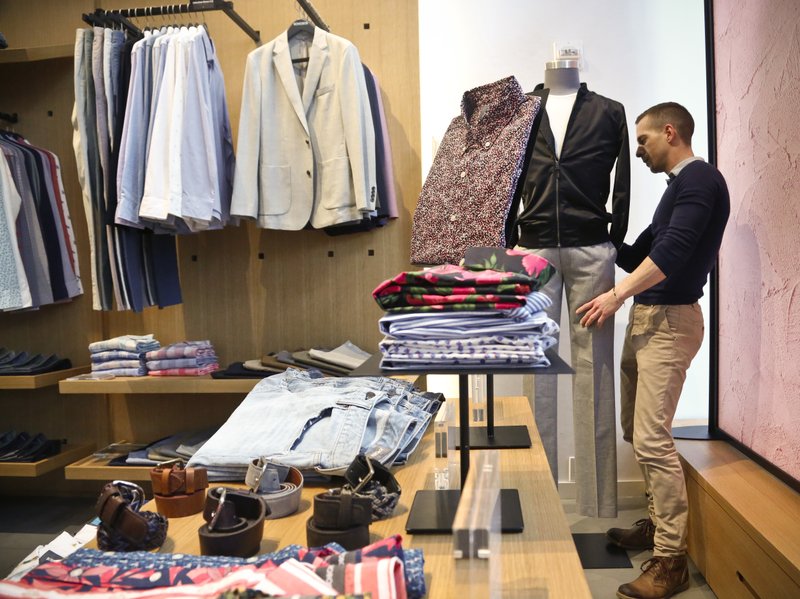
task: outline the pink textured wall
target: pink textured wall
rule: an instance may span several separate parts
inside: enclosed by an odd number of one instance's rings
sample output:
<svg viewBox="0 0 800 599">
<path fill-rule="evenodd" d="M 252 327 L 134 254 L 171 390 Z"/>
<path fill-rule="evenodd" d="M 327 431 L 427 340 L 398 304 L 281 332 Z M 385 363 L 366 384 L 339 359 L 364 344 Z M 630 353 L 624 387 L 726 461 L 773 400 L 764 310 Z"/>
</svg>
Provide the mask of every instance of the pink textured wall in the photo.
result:
<svg viewBox="0 0 800 599">
<path fill-rule="evenodd" d="M 719 420 L 721 429 L 800 480 L 800 3 L 796 0 L 713 0 L 716 61 L 718 167 L 727 179 L 731 197 L 731 214 L 720 254 L 720 323 Z"/>
</svg>

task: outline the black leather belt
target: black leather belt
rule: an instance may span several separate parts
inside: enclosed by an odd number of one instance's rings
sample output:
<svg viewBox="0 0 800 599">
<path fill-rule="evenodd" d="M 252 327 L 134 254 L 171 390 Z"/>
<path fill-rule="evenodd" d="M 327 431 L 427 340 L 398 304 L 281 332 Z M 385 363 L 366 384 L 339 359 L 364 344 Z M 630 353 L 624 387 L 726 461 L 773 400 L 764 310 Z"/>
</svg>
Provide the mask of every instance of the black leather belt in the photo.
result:
<svg viewBox="0 0 800 599">
<path fill-rule="evenodd" d="M 157 512 L 140 512 L 145 499 L 144 492 L 139 485 L 125 481 L 114 481 L 105 485 L 96 503 L 96 511 L 101 521 L 97 531 L 97 546 L 104 551 L 128 551 L 156 549 L 162 545 L 166 537 L 168 526 L 168 519 Z"/>
<path fill-rule="evenodd" d="M 184 517 L 201 512 L 204 507 L 206 491 L 208 484 L 207 471 L 203 468 L 184 468 L 182 463 L 177 463 L 168 468 L 164 467 L 157 467 L 149 471 L 158 512 L 170 518 Z"/>
<path fill-rule="evenodd" d="M 206 522 L 198 531 L 201 551 L 201 555 L 222 555 L 240 557 L 249 557 L 258 553 L 263 535 L 264 520 L 271 510 L 260 496 L 250 492 L 223 487 L 216 487 L 208 491 L 203 516 Z"/>
<path fill-rule="evenodd" d="M 356 493 L 370 497 L 372 502 L 372 520 L 380 520 L 390 517 L 396 508 L 401 492 L 401 488 L 397 480 L 388 469 L 379 462 L 360 453 L 348 467 L 345 476 L 348 486 Z"/>
<path fill-rule="evenodd" d="M 393 475 L 381 464 L 363 455 L 359 455 L 350 465 L 345 474 L 347 482 L 343 487 L 329 490 L 314 497 L 314 514 L 307 522 L 307 542 L 309 546 L 321 546 L 331 542 L 337 542 L 350 551 L 369 544 L 369 526 L 371 521 L 389 517 L 396 507 L 401 491 L 400 486 Z"/>
<path fill-rule="evenodd" d="M 298 510 L 304 481 L 302 473 L 296 468 L 283 465 L 268 461 L 264 458 L 255 458 L 249 464 L 245 479 L 247 486 L 255 493 L 259 494 L 265 500 L 271 511 L 268 519 L 275 519 L 287 516 L 294 513 Z"/>
</svg>

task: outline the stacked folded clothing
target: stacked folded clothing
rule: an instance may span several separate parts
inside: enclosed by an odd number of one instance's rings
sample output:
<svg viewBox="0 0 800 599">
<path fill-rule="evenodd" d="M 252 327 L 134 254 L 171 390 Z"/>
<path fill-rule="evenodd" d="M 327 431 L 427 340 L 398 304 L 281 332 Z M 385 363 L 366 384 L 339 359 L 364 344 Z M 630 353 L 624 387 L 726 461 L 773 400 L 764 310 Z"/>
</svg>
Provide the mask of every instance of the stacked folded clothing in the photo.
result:
<svg viewBox="0 0 800 599">
<path fill-rule="evenodd" d="M 144 595 L 155 597 L 238 597 L 285 596 L 322 597 L 335 596 L 370 597 L 374 599 L 421 598 L 426 594 L 423 553 L 420 549 L 403 548 L 401 536 L 395 535 L 375 542 L 358 550 L 348 551 L 334 542 L 315 549 L 292 544 L 275 552 L 247 558 L 146 552 L 107 552 L 83 548 L 60 560 L 49 561 L 45 559 L 18 580 L 0 580 L 0 596 L 52 597 L 80 593 L 108 596 L 112 593 L 123 593 L 124 597 Z"/>
<path fill-rule="evenodd" d="M 386 466 L 403 464 L 416 447 L 433 415 L 438 409 L 442 399 L 440 395 L 418 392 L 410 382 L 381 377 L 357 377 L 325 378 L 318 373 L 291 369 L 259 381 L 222 426 L 193 456 L 186 466 L 207 468 L 209 480 L 244 480 L 249 464 L 254 457 L 263 456 L 287 466 L 294 466 L 305 474 L 342 475 L 358 454 L 366 454 Z"/>
<path fill-rule="evenodd" d="M 284 371 L 291 366 L 301 370 L 317 370 L 328 376 L 349 376 L 355 368 L 359 366 L 371 356 L 350 341 L 346 342 L 332 350 L 317 348 L 291 352 L 285 350 L 264 355 L 260 360 L 252 360 L 232 363 L 225 370 L 216 372 L 212 376 L 216 378 L 264 378 Z"/>
<path fill-rule="evenodd" d="M 24 431 L 19 433 L 11 430 L 0 433 L 0 462 L 35 462 L 60 453 L 61 449 L 61 440 L 51 440 L 41 433 L 32 435 Z"/>
<path fill-rule="evenodd" d="M 159 348 L 160 344 L 151 333 L 147 335 L 126 335 L 92 343 L 89 346 L 92 372 L 116 376 L 145 376 L 147 372 L 145 361 L 145 352 Z"/>
<path fill-rule="evenodd" d="M 148 376 L 199 376 L 209 374 L 219 369 L 218 359 L 214 349 L 209 340 L 185 341 L 147 352 L 146 357 L 146 366 Z"/>
<path fill-rule="evenodd" d="M 527 252 L 498 248 L 469 248 L 462 267 L 446 264 L 421 271 L 403 272 L 384 282 L 373 291 L 373 297 L 388 314 L 380 319 L 379 326 L 385 337 L 379 346 L 382 353 L 381 368 L 394 370 L 437 369 L 484 366 L 495 368 L 524 368 L 550 365 L 544 351 L 555 344 L 554 334 L 559 326 L 543 312 L 552 301 L 539 291 L 556 271 L 545 259 Z"/>
<path fill-rule="evenodd" d="M 31 354 L 25 351 L 17 352 L 13 350 L 5 348 L 0 348 L 0 376 L 21 376 L 41 374 L 49 372 L 71 368 L 71 363 L 69 359 L 63 359 L 54 354 Z"/>
<path fill-rule="evenodd" d="M 153 442 L 143 448 L 132 451 L 126 455 L 111 460 L 110 465 L 146 466 L 155 466 L 166 461 L 177 460 L 184 462 L 188 461 L 205 443 L 216 431 L 218 427 L 206 429 L 181 432 Z"/>
</svg>

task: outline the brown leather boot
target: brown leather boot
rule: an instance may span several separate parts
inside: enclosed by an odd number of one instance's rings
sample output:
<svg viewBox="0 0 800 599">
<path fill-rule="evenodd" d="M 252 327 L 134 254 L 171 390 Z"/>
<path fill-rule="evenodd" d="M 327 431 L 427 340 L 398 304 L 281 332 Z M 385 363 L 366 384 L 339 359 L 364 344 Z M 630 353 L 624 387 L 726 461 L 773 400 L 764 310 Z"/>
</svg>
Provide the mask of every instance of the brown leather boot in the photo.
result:
<svg viewBox="0 0 800 599">
<path fill-rule="evenodd" d="M 621 599 L 666 599 L 689 588 L 688 566 L 686 556 L 669 557 L 656 556 L 649 559 L 641 565 L 642 573 L 635 581 L 621 585 L 617 592 L 617 597 Z"/>
<path fill-rule="evenodd" d="M 652 520 L 649 518 L 639 520 L 630 528 L 627 529 L 615 528 L 610 529 L 605 533 L 614 544 L 624 549 L 635 550 L 653 549 L 654 543 L 655 525 Z"/>
</svg>

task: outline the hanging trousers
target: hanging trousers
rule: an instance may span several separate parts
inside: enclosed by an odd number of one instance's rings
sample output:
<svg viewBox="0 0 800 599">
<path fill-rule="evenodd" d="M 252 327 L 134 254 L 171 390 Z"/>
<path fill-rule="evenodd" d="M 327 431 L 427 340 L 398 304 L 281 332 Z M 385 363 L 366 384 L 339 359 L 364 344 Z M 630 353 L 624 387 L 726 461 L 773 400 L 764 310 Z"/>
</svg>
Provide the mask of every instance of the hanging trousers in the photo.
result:
<svg viewBox="0 0 800 599">
<path fill-rule="evenodd" d="M 589 246 L 545 248 L 521 248 L 546 258 L 556 268 L 556 273 L 542 290 L 553 302 L 546 314 L 558 323 L 561 319 L 562 294 L 566 295 L 571 346 L 571 364 L 575 372 L 572 389 L 575 465 L 576 503 L 579 514 L 594 517 L 617 517 L 616 420 L 613 353 L 614 335 L 614 318 L 607 320 L 602 327 L 583 328 L 575 309 L 613 287 L 616 250 L 610 242 Z M 532 409 L 554 479 L 558 482 L 558 464 L 557 377 L 552 375 L 534 376 Z"/>
</svg>

